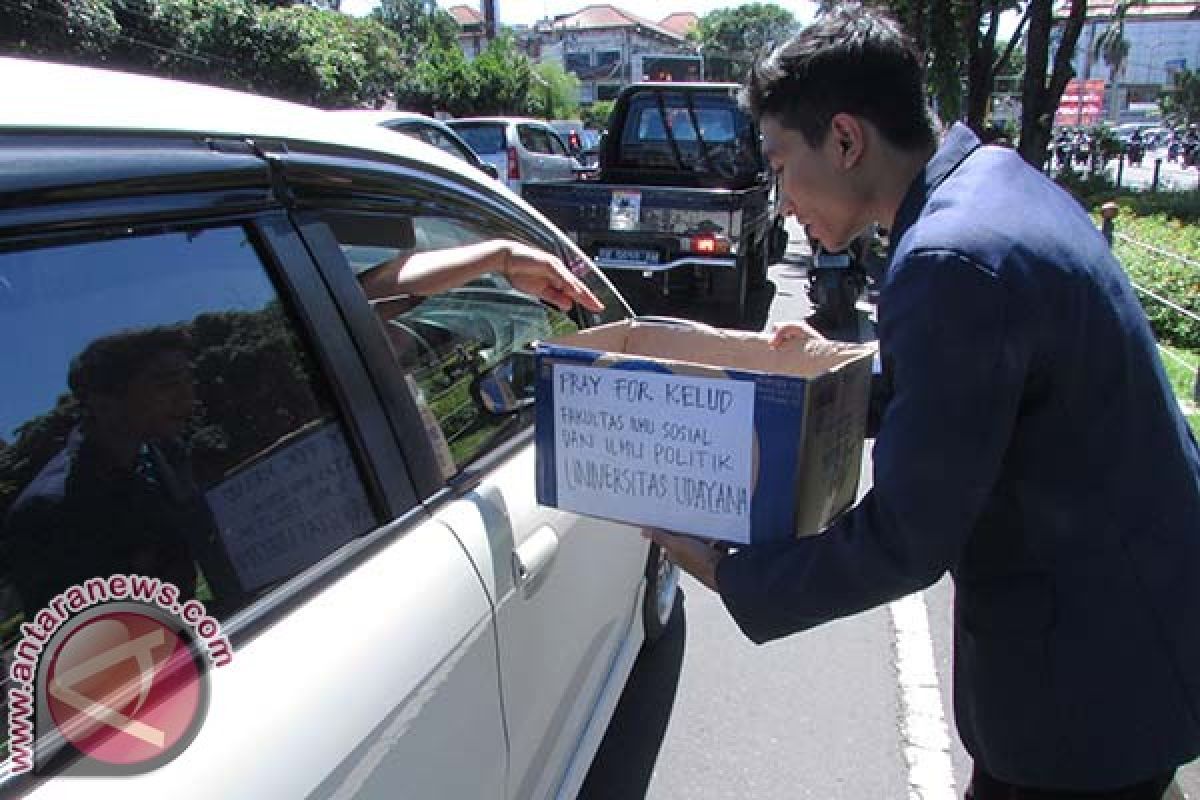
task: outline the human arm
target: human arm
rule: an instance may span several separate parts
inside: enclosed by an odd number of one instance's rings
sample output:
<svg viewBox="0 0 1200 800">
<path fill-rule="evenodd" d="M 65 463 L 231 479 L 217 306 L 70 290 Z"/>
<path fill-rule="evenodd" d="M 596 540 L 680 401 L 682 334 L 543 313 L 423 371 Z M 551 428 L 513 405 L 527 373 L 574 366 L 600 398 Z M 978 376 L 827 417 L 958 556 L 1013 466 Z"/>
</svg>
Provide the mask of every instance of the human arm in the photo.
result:
<svg viewBox="0 0 1200 800">
<path fill-rule="evenodd" d="M 515 241 L 498 239 L 451 248 L 414 253 L 406 258 L 397 258 L 359 277 L 368 298 L 374 299 L 400 295 L 430 296 L 461 286 L 490 271 L 502 274 L 518 289 L 533 294 L 567 312 L 575 302 L 592 311 L 601 311 L 604 305 L 557 258 L 527 245 Z"/>
<path fill-rule="evenodd" d="M 732 616 L 750 638 L 760 643 L 870 608 L 933 584 L 956 561 L 990 497 L 1010 442 L 1025 381 L 1031 346 L 1015 317 L 1009 291 L 997 276 L 951 252 L 932 252 L 909 257 L 895 269 L 881 312 L 880 336 L 894 388 L 874 450 L 874 486 L 860 504 L 837 519 L 823 534 L 766 546 L 746 547 L 719 559 L 713 568 L 717 587 Z"/>
</svg>

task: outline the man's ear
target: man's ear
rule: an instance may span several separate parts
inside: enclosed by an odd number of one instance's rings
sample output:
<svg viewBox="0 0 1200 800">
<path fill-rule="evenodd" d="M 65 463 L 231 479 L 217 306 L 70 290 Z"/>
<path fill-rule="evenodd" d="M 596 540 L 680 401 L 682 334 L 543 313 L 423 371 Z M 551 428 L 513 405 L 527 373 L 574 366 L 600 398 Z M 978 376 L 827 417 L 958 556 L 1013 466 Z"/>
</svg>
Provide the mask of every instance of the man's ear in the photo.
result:
<svg viewBox="0 0 1200 800">
<path fill-rule="evenodd" d="M 831 120 L 830 134 L 842 167 L 848 169 L 858 164 L 862 159 L 866 144 L 866 133 L 862 122 L 856 117 L 847 113 L 837 113 Z"/>
</svg>

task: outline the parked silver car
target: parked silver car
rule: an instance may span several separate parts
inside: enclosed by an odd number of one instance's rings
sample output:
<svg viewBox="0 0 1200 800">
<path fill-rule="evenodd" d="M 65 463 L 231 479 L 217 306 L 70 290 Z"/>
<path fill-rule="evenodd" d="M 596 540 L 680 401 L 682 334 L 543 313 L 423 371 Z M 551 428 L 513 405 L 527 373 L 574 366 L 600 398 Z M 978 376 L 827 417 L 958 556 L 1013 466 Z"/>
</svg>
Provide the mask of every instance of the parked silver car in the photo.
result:
<svg viewBox="0 0 1200 800">
<path fill-rule="evenodd" d="M 464 162 L 422 142 L 301 106 L 225 90 L 91 69 L 0 57 L 0 342 L 0 393 L 0 639 L 5 697 L 18 699 L 5 718 L 33 721 L 0 741 L 0 796 L 150 798 L 417 798 L 432 800 L 567 798 L 576 796 L 642 645 L 663 633 L 675 603 L 678 572 L 632 527 L 537 505 L 531 397 L 512 365 L 533 339 L 624 318 L 629 308 L 573 244 L 521 200 Z M 518 291 L 498 272 L 427 300 L 368 297 L 356 276 L 392 259 L 497 237 L 511 238 L 560 256 L 605 303 L 605 312 L 558 311 Z M 178 591 L 143 603 L 109 603 L 133 572 L 173 581 Z M 501 409 L 480 394 L 489 381 L 524 401 Z M 162 626 L 190 609 L 202 615 L 186 637 Z M 228 637 L 224 661 L 210 645 Z"/>
<path fill-rule="evenodd" d="M 495 166 L 500 176 L 514 192 L 519 194 L 524 183 L 572 180 L 582 169 L 580 162 L 572 156 L 561 138 L 547 123 L 534 119 L 497 118 L 463 118 L 448 121 L 448 125 L 454 129 L 484 161 Z"/>
<path fill-rule="evenodd" d="M 467 162 L 495 179 L 500 174 L 495 166 L 483 161 L 475 151 L 450 127 L 438 119 L 414 112 L 361 110 L 354 109 L 329 112 L 344 118 L 375 125 L 416 138 Z"/>
</svg>

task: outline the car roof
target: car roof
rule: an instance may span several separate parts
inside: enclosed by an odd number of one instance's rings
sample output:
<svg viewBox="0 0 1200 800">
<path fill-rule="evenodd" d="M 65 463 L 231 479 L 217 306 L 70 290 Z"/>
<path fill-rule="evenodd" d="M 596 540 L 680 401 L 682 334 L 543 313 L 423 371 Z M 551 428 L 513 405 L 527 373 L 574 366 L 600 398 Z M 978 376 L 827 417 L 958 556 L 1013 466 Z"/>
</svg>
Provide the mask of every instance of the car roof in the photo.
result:
<svg viewBox="0 0 1200 800">
<path fill-rule="evenodd" d="M 714 82 L 700 82 L 644 81 L 628 85 L 623 91 L 629 92 L 646 89 L 656 89 L 702 91 L 740 91 L 743 87 L 738 83 Z"/>
<path fill-rule="evenodd" d="M 203 85 L 115 71 L 0 56 L 0 133 L 15 130 L 57 133 L 132 133 L 260 138 L 365 150 L 426 162 L 460 174 L 479 184 L 485 180 L 462 160 L 411 137 L 400 136 L 374 125 L 345 125 L 345 117 L 308 106 L 272 98 Z"/>
<path fill-rule="evenodd" d="M 339 109 L 327 112 L 345 118 L 354 118 L 380 125 L 392 122 L 413 122 L 432 123 L 436 125 L 441 125 L 442 121 L 424 114 L 414 112 L 364 109 Z"/>
<path fill-rule="evenodd" d="M 545 120 L 523 117 L 512 117 L 483 116 L 479 117 L 465 117 L 446 121 L 453 126 L 459 123 L 470 123 L 474 124 L 481 123 L 510 124 L 528 124 L 549 125 Z"/>
</svg>

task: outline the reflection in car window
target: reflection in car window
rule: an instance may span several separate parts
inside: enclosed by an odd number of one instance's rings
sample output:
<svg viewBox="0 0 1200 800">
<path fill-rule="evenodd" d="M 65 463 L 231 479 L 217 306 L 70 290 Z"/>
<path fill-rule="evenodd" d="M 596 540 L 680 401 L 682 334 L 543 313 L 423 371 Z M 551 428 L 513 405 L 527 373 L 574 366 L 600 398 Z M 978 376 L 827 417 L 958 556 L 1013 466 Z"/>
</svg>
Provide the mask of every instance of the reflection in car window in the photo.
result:
<svg viewBox="0 0 1200 800">
<path fill-rule="evenodd" d="M 0 634 L 10 647 L 21 622 L 71 585 L 117 573 L 144 575 L 176 583 L 183 597 L 197 597 L 218 617 L 230 614 L 273 585 L 307 567 L 377 523 L 326 386 L 245 229 L 233 226 L 0 253 L 0 338 L 23 345 L 2 350 L 0 371 L 9 378 L 0 412 Z"/>
<path fill-rule="evenodd" d="M 527 352 L 532 341 L 575 331 L 578 325 L 567 315 L 512 287 L 503 275 L 491 272 L 459 288 L 428 298 L 372 298 L 372 307 L 388 338 L 398 366 L 403 369 L 420 405 L 430 411 L 438 424 L 434 446 L 457 471 L 530 423 L 527 419 L 492 414 L 481 407 L 474 392 L 482 376 Z M 326 212 L 325 217 L 353 269 L 360 275 L 392 258 L 470 244 L 496 238 L 522 239 L 537 246 L 518 232 L 498 224 L 494 226 L 450 215 L 415 215 Z M 379 260 L 367 266 L 364 252 Z M 388 258 L 377 258 L 390 250 Z"/>
</svg>

